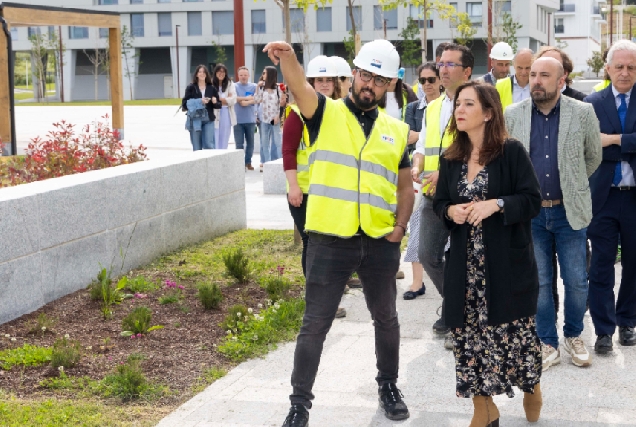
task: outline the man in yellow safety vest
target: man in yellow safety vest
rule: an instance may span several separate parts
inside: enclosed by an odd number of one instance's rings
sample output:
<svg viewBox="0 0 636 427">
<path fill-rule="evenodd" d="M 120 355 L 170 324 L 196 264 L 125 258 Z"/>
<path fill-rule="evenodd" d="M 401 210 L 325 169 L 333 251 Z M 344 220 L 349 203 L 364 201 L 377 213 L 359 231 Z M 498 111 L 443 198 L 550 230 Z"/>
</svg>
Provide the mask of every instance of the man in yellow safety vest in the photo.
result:
<svg viewBox="0 0 636 427">
<path fill-rule="evenodd" d="M 425 118 L 413 158 L 412 177 L 414 181 L 423 183 L 422 189 L 423 198 L 420 204 L 421 213 L 418 257 L 425 271 L 432 281 L 439 293 L 443 298 L 444 250 L 449 234 L 443 222 L 433 211 L 433 198 L 439 174 L 439 157 L 452 142 L 454 137 L 445 130 L 452 114 L 455 92 L 459 86 L 470 79 L 474 65 L 474 56 L 467 47 L 455 44 L 447 45 L 437 65 L 445 91 L 444 95 L 434 100 L 428 105 Z M 435 333 L 446 336 L 445 348 L 452 349 L 450 329 L 445 325 L 442 306 L 441 318 L 432 326 Z M 424 174 L 422 182 L 421 178 L 422 171 Z"/>
<path fill-rule="evenodd" d="M 496 88 L 499 93 L 504 111 L 509 105 L 520 102 L 530 97 L 530 90 L 529 79 L 530 71 L 533 61 L 533 51 L 529 49 L 520 49 L 516 54 L 514 58 L 513 64 L 515 71 L 515 75 L 497 81 Z"/>
<path fill-rule="evenodd" d="M 311 147 L 309 189 L 305 230 L 309 235 L 305 302 L 306 306 L 302 326 L 297 340 L 292 377 L 291 408 L 283 427 L 307 427 L 312 396 L 312 389 L 318 369 L 324 341 L 332 323 L 347 281 L 353 272 L 357 272 L 361 280 L 366 301 L 374 323 L 379 401 L 386 416 L 393 421 L 409 418 L 409 411 L 396 384 L 398 376 L 400 332 L 396 308 L 396 274 L 400 261 L 400 246 L 412 209 L 414 196 L 410 174 L 410 162 L 406 151 L 409 126 L 377 110 L 377 103 L 384 95 L 391 79 L 397 78 L 400 58 L 394 46 L 386 40 L 375 40 L 364 45 L 354 60 L 352 91 L 345 99 L 333 100 L 317 93 L 309 84 L 291 46 L 284 42 L 271 42 L 264 49 L 275 64 L 279 63 L 307 127 Z"/>
</svg>

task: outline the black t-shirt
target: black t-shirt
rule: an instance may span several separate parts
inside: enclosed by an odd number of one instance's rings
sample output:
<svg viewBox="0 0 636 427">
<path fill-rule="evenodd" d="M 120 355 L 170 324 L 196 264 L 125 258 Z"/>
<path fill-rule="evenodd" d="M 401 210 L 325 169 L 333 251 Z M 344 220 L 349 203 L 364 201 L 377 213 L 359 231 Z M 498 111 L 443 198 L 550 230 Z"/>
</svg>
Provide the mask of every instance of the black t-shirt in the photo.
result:
<svg viewBox="0 0 636 427">
<path fill-rule="evenodd" d="M 365 112 L 356 107 L 352 100 L 347 96 L 344 100 L 346 106 L 354 115 L 357 119 L 366 137 L 368 138 L 379 113 L 377 108 Z M 310 119 L 303 118 L 307 127 L 311 145 L 315 142 L 318 136 L 322 122 L 326 101 L 324 94 L 317 93 L 318 97 L 318 106 L 312 118 Z M 406 148 L 400 162 L 398 169 L 410 168 L 411 164 L 408 152 L 408 148 Z"/>
</svg>

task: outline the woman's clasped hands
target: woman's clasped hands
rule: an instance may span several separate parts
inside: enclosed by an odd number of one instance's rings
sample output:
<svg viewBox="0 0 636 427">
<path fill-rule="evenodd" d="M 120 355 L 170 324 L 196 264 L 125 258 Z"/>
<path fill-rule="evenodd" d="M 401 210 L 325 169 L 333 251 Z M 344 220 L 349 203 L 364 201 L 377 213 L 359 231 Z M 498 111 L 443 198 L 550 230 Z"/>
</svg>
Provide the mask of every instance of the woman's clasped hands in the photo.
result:
<svg viewBox="0 0 636 427">
<path fill-rule="evenodd" d="M 449 206 L 447 213 L 449 218 L 454 222 L 459 225 L 463 224 L 467 222 L 473 226 L 477 226 L 484 220 L 500 210 L 499 206 L 498 206 L 495 198 L 490 200 L 476 202 L 472 201 L 468 203 L 453 205 Z"/>
</svg>

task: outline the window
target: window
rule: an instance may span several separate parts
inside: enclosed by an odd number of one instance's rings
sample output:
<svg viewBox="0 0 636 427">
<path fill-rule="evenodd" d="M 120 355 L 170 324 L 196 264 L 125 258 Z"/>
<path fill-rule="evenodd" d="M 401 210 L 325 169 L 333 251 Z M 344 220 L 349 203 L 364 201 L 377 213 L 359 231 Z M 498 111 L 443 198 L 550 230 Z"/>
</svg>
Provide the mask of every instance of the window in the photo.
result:
<svg viewBox="0 0 636 427">
<path fill-rule="evenodd" d="M 143 4 L 143 0 L 130 0 L 130 4 Z"/>
<path fill-rule="evenodd" d="M 157 0 L 157 3 L 169 3 L 172 1 L 170 0 Z"/>
<path fill-rule="evenodd" d="M 353 8 L 353 12 L 354 20 L 356 28 L 356 31 L 360 31 L 362 26 L 362 15 L 361 6 L 354 6 Z M 352 28 L 351 24 L 351 20 L 349 11 L 349 7 L 347 5 L 346 10 L 346 30 L 350 32 Z"/>
<path fill-rule="evenodd" d="M 383 10 L 381 6 L 376 5 L 374 8 L 374 30 L 384 30 L 384 23 L 386 20 L 386 29 L 397 29 L 398 27 L 397 9 L 387 10 Z"/>
<path fill-rule="evenodd" d="M 28 38 L 31 39 L 31 37 L 38 36 L 41 34 L 41 31 L 39 27 L 28 27 Z"/>
<path fill-rule="evenodd" d="M 302 9 L 296 9 L 290 9 L 290 18 L 291 28 L 292 32 L 300 33 L 304 32 L 304 14 Z M 285 30 L 285 24 L 284 13 L 282 18 L 283 26 L 283 30 Z"/>
<path fill-rule="evenodd" d="M 556 18 L 555 21 L 555 34 L 563 34 L 564 32 L 564 19 L 562 18 Z"/>
<path fill-rule="evenodd" d="M 409 13 L 409 17 L 418 23 L 419 29 L 423 28 L 424 22 L 423 12 L 423 8 L 421 6 L 419 7 L 411 5 L 410 6 Z M 433 19 L 429 19 L 428 21 L 427 19 L 427 28 L 433 28 Z"/>
<path fill-rule="evenodd" d="M 12 41 L 17 41 L 18 39 L 18 28 L 16 27 L 12 27 L 10 31 L 11 33 L 11 37 Z"/>
<path fill-rule="evenodd" d="M 201 2 L 204 0 L 181 0 L 184 2 Z"/>
<path fill-rule="evenodd" d="M 99 38 L 108 38 L 109 36 L 109 29 L 107 28 L 99 28 Z"/>
<path fill-rule="evenodd" d="M 69 39 L 85 39 L 89 37 L 88 32 L 88 27 L 81 27 L 69 26 Z"/>
<path fill-rule="evenodd" d="M 188 36 L 202 36 L 202 16 L 201 12 L 187 12 L 187 26 Z"/>
<path fill-rule="evenodd" d="M 144 13 L 131 13 L 131 32 L 132 36 L 137 37 L 144 37 Z"/>
<path fill-rule="evenodd" d="M 212 11 L 212 25 L 213 33 L 217 35 L 222 34 L 234 34 L 234 20 L 233 11 Z"/>
<path fill-rule="evenodd" d="M 499 13 L 503 13 L 507 12 L 510 13 L 511 11 L 511 1 L 509 0 L 507 1 L 499 1 L 498 4 L 498 11 Z"/>
<path fill-rule="evenodd" d="M 98 0 L 98 5 L 118 5 L 118 0 Z"/>
<path fill-rule="evenodd" d="M 172 32 L 171 13 L 158 13 L 158 35 L 161 37 L 165 37 L 172 36 Z"/>
<path fill-rule="evenodd" d="M 453 28 L 457 28 L 457 24 L 456 20 L 452 19 L 449 19 L 450 27 Z M 448 4 L 451 6 L 457 11 L 457 2 L 452 2 Z"/>
<path fill-rule="evenodd" d="M 317 9 L 316 13 L 317 25 L 317 32 L 328 32 L 332 31 L 332 7 L 326 7 Z"/>
<path fill-rule="evenodd" d="M 266 14 L 265 10 L 251 10 L 251 34 L 262 34 L 266 33 Z"/>
<path fill-rule="evenodd" d="M 473 26 L 481 27 L 482 23 L 482 2 L 470 2 L 466 4 L 466 11 L 469 16 L 471 22 Z"/>
</svg>

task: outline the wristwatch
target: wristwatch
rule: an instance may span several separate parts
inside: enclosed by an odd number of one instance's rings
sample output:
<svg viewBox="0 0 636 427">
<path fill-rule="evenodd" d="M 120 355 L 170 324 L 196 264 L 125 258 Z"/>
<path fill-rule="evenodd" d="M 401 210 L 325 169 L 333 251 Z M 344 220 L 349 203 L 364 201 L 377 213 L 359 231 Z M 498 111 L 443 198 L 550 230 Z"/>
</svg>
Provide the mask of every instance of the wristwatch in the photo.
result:
<svg viewBox="0 0 636 427">
<path fill-rule="evenodd" d="M 502 199 L 497 199 L 497 206 L 499 207 L 499 211 L 502 212 L 504 208 L 504 200 Z"/>
</svg>

